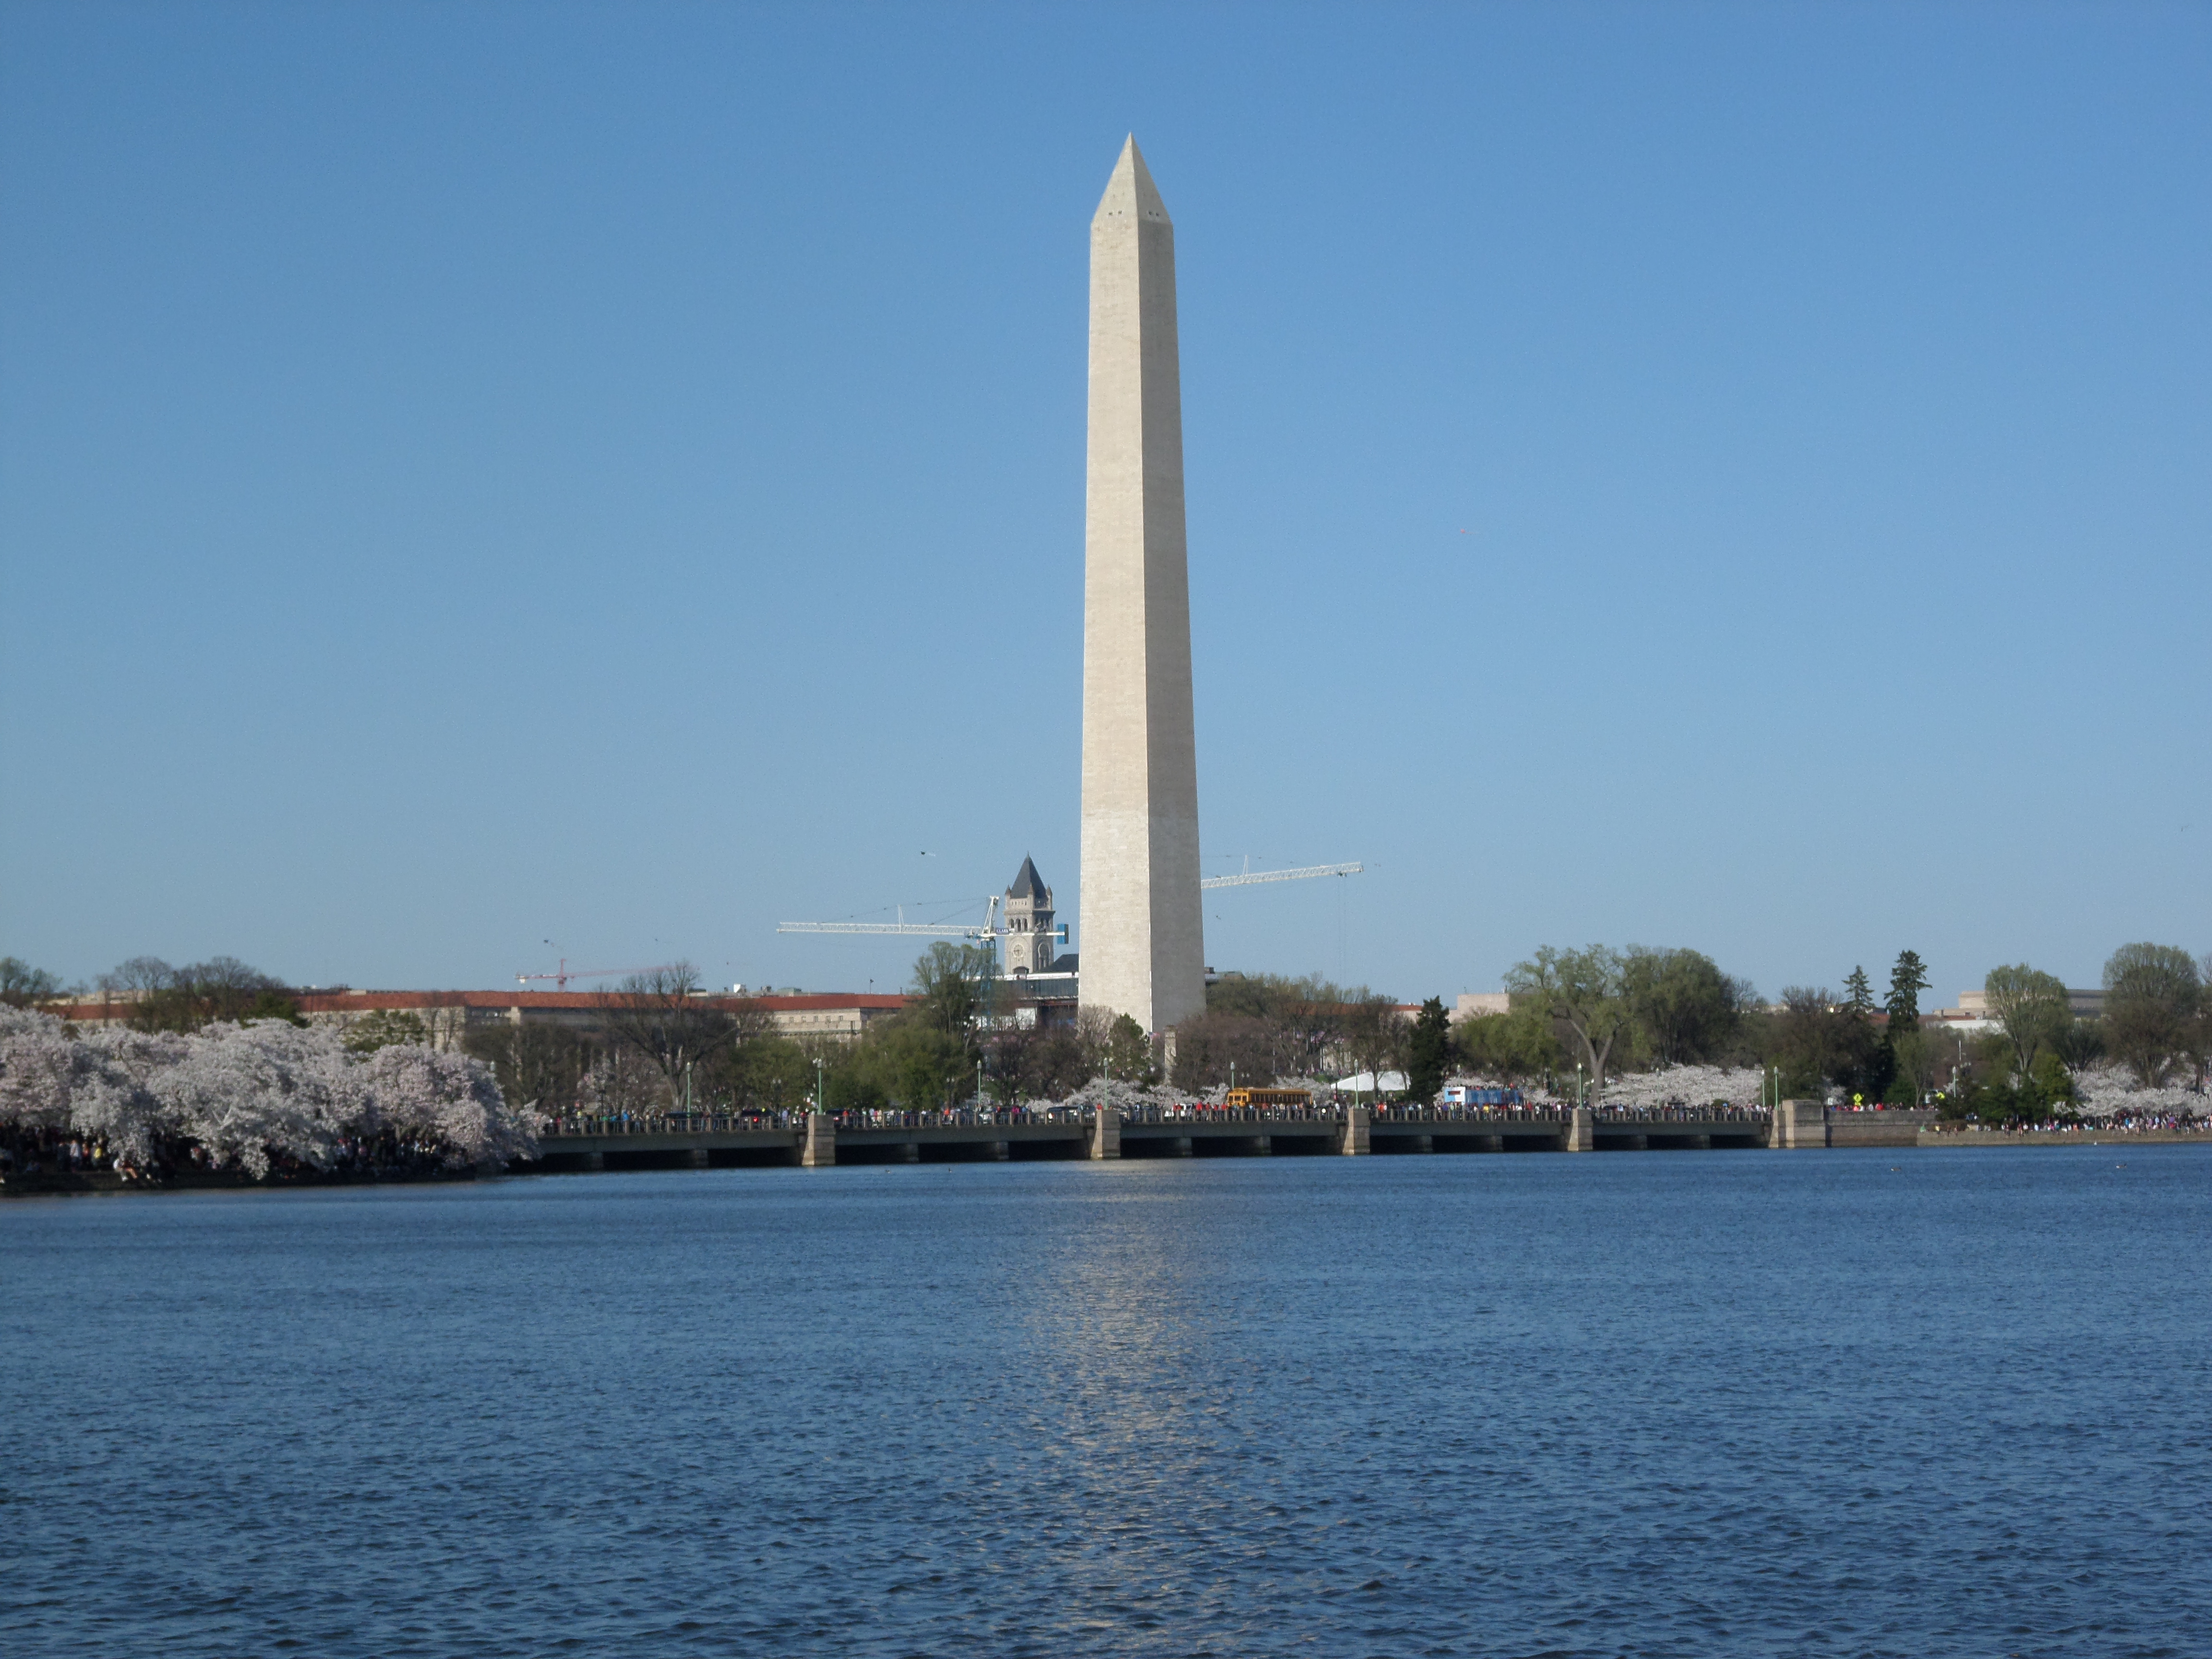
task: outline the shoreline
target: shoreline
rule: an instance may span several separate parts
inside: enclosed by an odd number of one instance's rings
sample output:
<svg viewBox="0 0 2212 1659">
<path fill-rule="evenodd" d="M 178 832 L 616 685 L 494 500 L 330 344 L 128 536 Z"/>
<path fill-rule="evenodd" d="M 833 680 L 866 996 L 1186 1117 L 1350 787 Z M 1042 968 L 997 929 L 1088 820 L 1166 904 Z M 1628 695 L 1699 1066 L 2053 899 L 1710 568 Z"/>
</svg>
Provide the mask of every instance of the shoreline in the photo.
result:
<svg viewBox="0 0 2212 1659">
<path fill-rule="evenodd" d="M 507 1169 L 465 1168 L 422 1171 L 319 1172 L 257 1178 L 240 1171 L 196 1170 L 165 1178 L 126 1180 L 110 1170 L 46 1171 L 0 1176 L 0 1199 L 169 1194 L 201 1191 L 271 1190 L 364 1186 L 465 1182 L 505 1176 L 520 1177 L 586 1172 L 548 1169 L 534 1159 Z M 1857 1151 L 1889 1154 L 1904 1151 L 2015 1147 L 2085 1148 L 2192 1145 L 2212 1146 L 2212 1131 L 2145 1130 L 2051 1132 L 1978 1130 L 1943 1132 L 1923 1129 L 1912 1143 L 1798 1148 L 1794 1150 Z"/>
<path fill-rule="evenodd" d="M 0 1197 L 98 1196 L 224 1190 L 269 1190 L 308 1188 L 436 1183 L 475 1181 L 483 1174 L 507 1173 L 466 1168 L 424 1171 L 375 1171 L 324 1172 L 256 1177 L 237 1170 L 194 1170 L 165 1177 L 145 1177 L 126 1180 L 112 1170 L 13 1172 L 0 1176 Z"/>
</svg>

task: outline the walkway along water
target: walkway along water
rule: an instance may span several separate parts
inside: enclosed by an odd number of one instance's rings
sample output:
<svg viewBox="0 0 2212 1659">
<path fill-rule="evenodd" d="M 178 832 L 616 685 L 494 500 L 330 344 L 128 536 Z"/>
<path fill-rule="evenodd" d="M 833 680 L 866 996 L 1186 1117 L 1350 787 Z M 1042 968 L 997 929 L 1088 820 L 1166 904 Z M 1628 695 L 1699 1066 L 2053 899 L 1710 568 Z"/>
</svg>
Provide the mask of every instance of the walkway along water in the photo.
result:
<svg viewBox="0 0 2212 1659">
<path fill-rule="evenodd" d="M 0 1195 L 474 1178 L 513 1174 L 746 1166 L 1104 1158 L 1747 1149 L 1911 1148 L 2212 1142 L 2212 1129 L 2183 1121 L 2099 1125 L 2094 1120 L 2004 1132 L 1942 1121 L 1935 1112 L 1909 1109 L 1847 1110 L 1786 1100 L 1776 1112 L 1750 1107 L 1547 1108 L 1156 1108 L 1133 1114 L 1066 1108 L 933 1111 L 666 1115 L 636 1118 L 553 1120 L 535 1160 L 450 1170 L 287 1170 L 258 1179 L 237 1170 L 190 1170 L 155 1179 L 126 1180 L 110 1168 L 0 1171 Z"/>
<path fill-rule="evenodd" d="M 820 1167 L 841 1164 L 1190 1157 L 1783 1148 L 1921 1146 L 1936 1115 L 1915 1111 L 1831 1115 L 1819 1102 L 1787 1101 L 1777 1113 L 1753 1108 L 1690 1107 L 1550 1109 L 1350 1107 L 1150 1109 L 1133 1114 L 1064 1108 L 990 1111 L 798 1113 L 762 1116 L 678 1115 L 628 1121 L 560 1121 L 542 1139 L 542 1158 L 526 1168 L 549 1171 L 775 1164 Z"/>
</svg>

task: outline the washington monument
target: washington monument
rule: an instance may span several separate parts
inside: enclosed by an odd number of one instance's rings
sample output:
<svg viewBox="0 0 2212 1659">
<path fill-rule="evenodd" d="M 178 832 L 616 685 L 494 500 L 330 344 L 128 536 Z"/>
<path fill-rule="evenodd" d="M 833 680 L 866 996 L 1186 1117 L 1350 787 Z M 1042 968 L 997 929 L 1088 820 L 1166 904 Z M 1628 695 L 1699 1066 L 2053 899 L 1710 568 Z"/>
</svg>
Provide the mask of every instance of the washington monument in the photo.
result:
<svg viewBox="0 0 2212 1659">
<path fill-rule="evenodd" d="M 1126 143 L 1091 224 L 1082 771 L 1080 1003 L 1133 1018 L 1149 1034 L 1204 1011 L 1205 993 L 1173 227 L 1133 137 Z"/>
</svg>

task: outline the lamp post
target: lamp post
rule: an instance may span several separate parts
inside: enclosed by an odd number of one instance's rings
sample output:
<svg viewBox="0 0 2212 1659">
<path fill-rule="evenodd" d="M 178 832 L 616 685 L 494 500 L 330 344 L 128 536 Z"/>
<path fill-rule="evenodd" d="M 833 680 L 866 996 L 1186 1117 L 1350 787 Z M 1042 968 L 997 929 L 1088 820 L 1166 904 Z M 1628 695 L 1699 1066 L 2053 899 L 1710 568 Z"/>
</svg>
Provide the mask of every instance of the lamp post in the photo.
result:
<svg viewBox="0 0 2212 1659">
<path fill-rule="evenodd" d="M 824 1060 L 818 1054 L 814 1060 L 817 1074 L 817 1087 L 814 1103 L 814 1109 L 817 1112 L 826 1111 L 826 1097 L 824 1081 Z"/>
</svg>

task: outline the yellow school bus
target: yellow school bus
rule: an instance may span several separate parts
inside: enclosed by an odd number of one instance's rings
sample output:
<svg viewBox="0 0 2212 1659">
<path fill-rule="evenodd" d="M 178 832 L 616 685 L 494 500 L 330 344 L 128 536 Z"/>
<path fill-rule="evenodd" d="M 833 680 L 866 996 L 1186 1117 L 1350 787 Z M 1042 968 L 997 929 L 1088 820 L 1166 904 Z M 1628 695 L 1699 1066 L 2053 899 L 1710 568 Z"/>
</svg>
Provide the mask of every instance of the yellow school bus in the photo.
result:
<svg viewBox="0 0 2212 1659">
<path fill-rule="evenodd" d="M 1310 1108 L 1312 1101 L 1311 1091 L 1308 1090 L 1239 1087 L 1227 1091 L 1224 1103 L 1227 1107 Z"/>
</svg>

